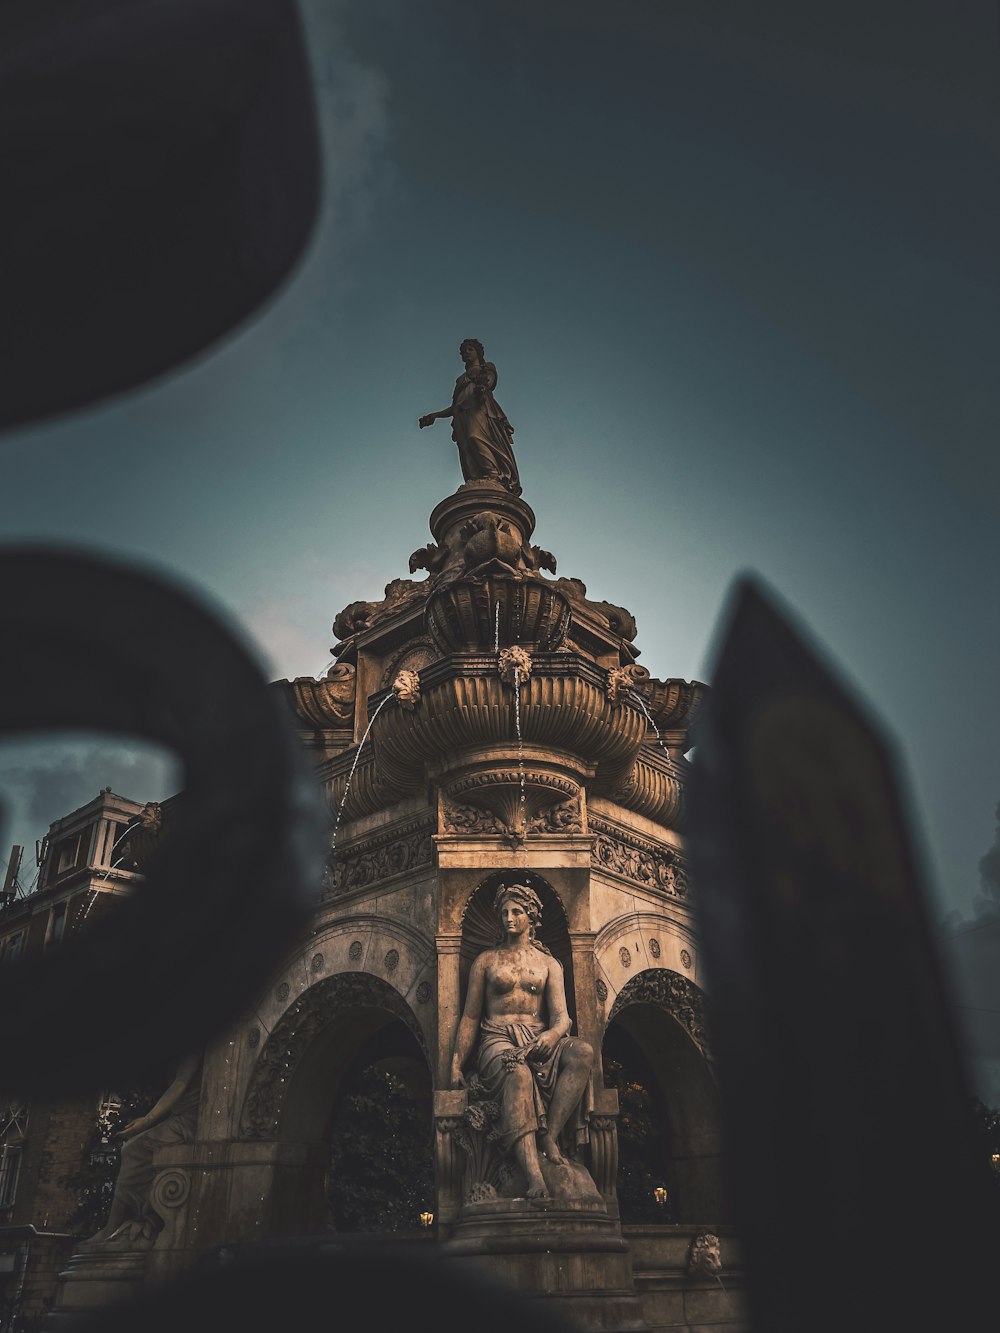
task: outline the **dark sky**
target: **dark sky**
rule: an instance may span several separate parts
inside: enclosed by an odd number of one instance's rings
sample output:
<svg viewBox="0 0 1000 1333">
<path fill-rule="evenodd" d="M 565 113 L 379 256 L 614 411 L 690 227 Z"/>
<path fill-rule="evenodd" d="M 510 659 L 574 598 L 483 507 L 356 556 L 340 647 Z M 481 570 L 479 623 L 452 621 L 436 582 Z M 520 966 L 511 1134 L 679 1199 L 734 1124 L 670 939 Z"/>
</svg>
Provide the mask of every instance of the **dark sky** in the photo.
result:
<svg viewBox="0 0 1000 1333">
<path fill-rule="evenodd" d="M 245 623 L 277 675 L 317 674 L 328 660 L 332 616 L 350 600 L 376 597 L 426 539 L 429 510 L 462 480 L 446 426 L 418 433 L 416 416 L 448 403 L 462 337 L 480 337 L 499 372 L 497 396 L 513 423 L 525 497 L 538 515 L 536 539 L 597 596 L 626 604 L 638 617 L 643 661 L 656 676 L 705 676 L 711 634 L 734 575 L 756 569 L 807 622 L 901 744 L 939 910 L 972 915 L 1000 794 L 1000 628 L 995 614 L 1000 486 L 996 238 L 1000 233 L 1000 36 L 995 5 L 964 0 L 810 0 L 624 0 L 598 5 L 563 1 L 305 0 L 325 140 L 326 202 L 311 250 L 287 289 L 255 322 L 167 382 L 0 444 L 5 499 L 0 536 L 67 539 L 136 556 L 184 577 Z M 42 813 L 57 750 L 28 754 L 0 750 L 18 809 L 2 836 L 33 839 L 65 806 Z M 89 748 L 75 750 L 82 802 L 111 780 Z M 143 798 L 168 780 L 151 760 L 143 760 Z"/>
</svg>

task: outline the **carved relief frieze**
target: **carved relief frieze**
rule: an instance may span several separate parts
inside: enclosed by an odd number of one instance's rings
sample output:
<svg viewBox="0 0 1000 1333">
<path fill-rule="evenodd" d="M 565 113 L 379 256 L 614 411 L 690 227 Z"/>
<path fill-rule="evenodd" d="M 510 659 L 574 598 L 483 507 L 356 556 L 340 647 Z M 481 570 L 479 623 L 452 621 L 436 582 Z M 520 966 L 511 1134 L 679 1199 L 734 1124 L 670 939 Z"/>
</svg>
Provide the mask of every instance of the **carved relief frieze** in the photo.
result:
<svg viewBox="0 0 1000 1333">
<path fill-rule="evenodd" d="M 541 812 L 527 821 L 527 832 L 532 833 L 570 833 L 583 832 L 583 822 L 579 799 L 572 798 Z"/>
<path fill-rule="evenodd" d="M 686 865 L 680 852 L 676 849 L 660 845 L 597 819 L 590 817 L 590 831 L 596 835 L 592 852 L 593 865 L 633 882 L 683 900 L 689 896 L 689 885 Z"/>
<path fill-rule="evenodd" d="M 490 811 L 471 806 L 444 801 L 442 807 L 441 827 L 444 833 L 491 834 L 505 834 L 510 830 L 501 818 Z"/>
<path fill-rule="evenodd" d="M 337 849 L 328 865 L 324 887 L 324 897 L 336 897 L 432 864 L 433 848 L 431 837 L 434 828 L 428 821 L 422 820 L 391 830 L 386 830 L 343 851 Z"/>
</svg>

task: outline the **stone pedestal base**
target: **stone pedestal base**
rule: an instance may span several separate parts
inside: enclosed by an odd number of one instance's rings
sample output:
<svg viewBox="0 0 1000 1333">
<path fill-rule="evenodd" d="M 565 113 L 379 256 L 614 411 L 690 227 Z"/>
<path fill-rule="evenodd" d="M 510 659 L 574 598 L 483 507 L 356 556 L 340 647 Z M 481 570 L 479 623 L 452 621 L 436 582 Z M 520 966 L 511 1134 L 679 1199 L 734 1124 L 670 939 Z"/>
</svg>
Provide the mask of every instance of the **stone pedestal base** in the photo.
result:
<svg viewBox="0 0 1000 1333">
<path fill-rule="evenodd" d="M 582 1333 L 638 1333 L 646 1328 L 634 1286 L 630 1256 L 617 1223 L 610 1217 L 603 1202 L 588 1200 L 547 1200 L 504 1199 L 463 1206 L 451 1237 L 441 1248 L 447 1262 L 464 1264 L 532 1299 L 545 1302 L 553 1312 Z"/>
<path fill-rule="evenodd" d="M 69 1329 L 84 1315 L 91 1315 L 98 1309 L 119 1304 L 137 1294 L 143 1282 L 150 1250 L 148 1246 L 135 1250 L 92 1250 L 76 1251 L 71 1255 L 67 1268 L 59 1275 L 54 1306 L 46 1317 L 44 1325 L 45 1332 Z"/>
</svg>

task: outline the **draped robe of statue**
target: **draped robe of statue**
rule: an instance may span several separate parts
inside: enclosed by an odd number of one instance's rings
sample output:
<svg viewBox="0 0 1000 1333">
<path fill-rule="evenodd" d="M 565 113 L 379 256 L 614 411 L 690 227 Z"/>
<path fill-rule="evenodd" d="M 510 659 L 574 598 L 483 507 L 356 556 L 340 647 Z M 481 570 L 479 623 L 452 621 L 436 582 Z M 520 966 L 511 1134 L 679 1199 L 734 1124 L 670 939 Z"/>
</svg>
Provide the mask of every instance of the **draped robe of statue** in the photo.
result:
<svg viewBox="0 0 1000 1333">
<path fill-rule="evenodd" d="M 452 402 L 452 437 L 458 448 L 463 477 L 467 481 L 494 480 L 517 495 L 521 490 L 518 471 L 513 451 L 513 429 L 492 394 L 498 380 L 495 364 L 488 362 L 475 371 L 462 373 L 457 380 Z"/>
</svg>

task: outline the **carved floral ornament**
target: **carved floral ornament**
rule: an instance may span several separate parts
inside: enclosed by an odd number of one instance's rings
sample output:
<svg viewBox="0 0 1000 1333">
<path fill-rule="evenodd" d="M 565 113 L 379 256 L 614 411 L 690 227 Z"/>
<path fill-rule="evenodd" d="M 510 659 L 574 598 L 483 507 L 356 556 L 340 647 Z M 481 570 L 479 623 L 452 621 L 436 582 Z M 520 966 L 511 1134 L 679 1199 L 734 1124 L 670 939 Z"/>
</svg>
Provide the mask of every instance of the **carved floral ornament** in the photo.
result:
<svg viewBox="0 0 1000 1333">
<path fill-rule="evenodd" d="M 342 852 L 338 850 L 328 868 L 325 883 L 326 897 L 336 897 L 430 865 L 433 857 L 432 828 L 424 823 L 409 825 L 377 840 L 371 840 Z"/>
<path fill-rule="evenodd" d="M 596 834 L 592 852 L 592 864 L 622 877 L 680 899 L 685 899 L 689 894 L 688 878 L 685 863 L 678 849 L 661 846 L 617 830 L 591 816 L 591 832 Z"/>
</svg>

